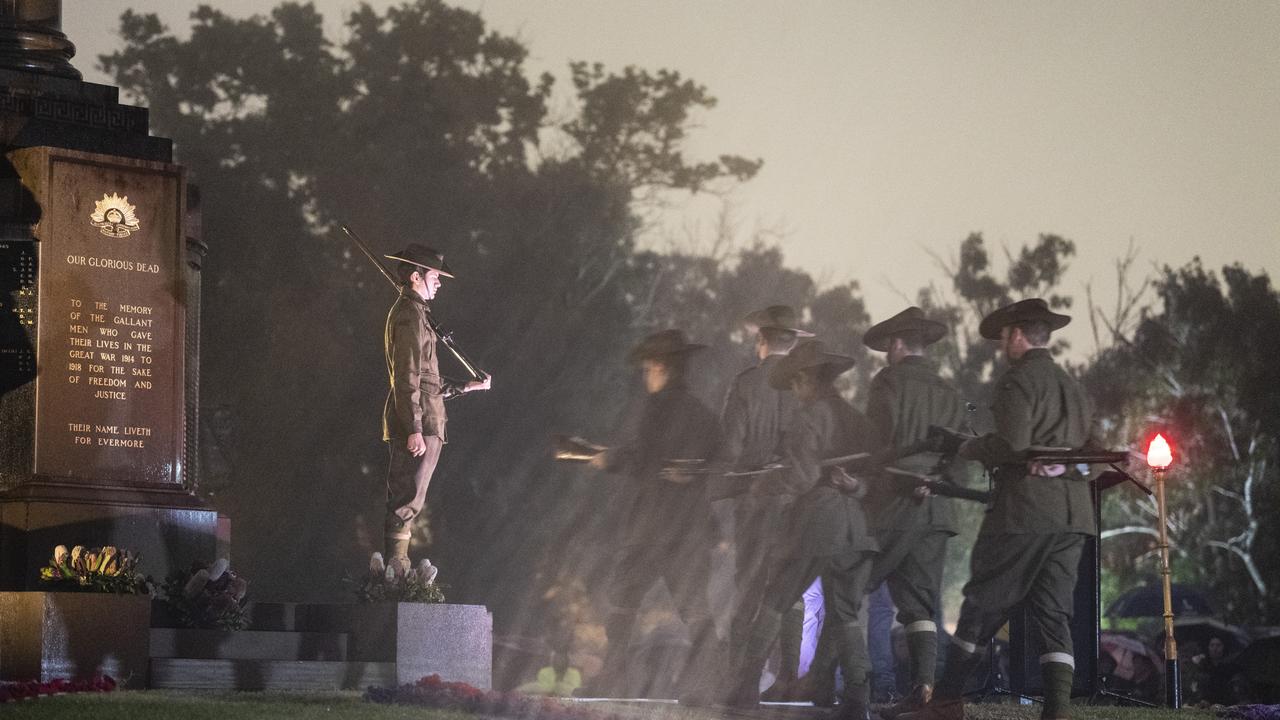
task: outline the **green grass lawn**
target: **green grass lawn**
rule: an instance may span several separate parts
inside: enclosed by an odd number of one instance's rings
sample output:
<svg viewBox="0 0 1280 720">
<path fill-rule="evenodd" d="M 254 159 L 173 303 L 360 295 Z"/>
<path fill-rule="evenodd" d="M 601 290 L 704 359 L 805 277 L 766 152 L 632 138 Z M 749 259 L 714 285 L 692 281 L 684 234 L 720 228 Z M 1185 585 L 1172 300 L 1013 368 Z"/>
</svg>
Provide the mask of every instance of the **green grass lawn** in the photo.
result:
<svg viewBox="0 0 1280 720">
<path fill-rule="evenodd" d="M 359 692 L 203 692 L 181 691 L 119 691 L 105 694 L 91 693 L 45 697 L 0 705 L 0 716 L 14 720 L 27 718 L 81 720 L 232 720 L 249 719 L 309 720 L 317 718 L 337 720 L 395 720 L 412 718 L 418 720 L 474 720 L 474 716 L 461 713 L 430 710 L 415 707 L 377 705 L 363 701 Z"/>
<path fill-rule="evenodd" d="M 28 718 L 82 720 L 220 720 L 261 719 L 390 720 L 396 719 L 435 720 L 461 720 L 475 717 L 462 713 L 431 710 L 418 707 L 377 705 L 364 702 L 358 692 L 209 692 L 173 691 L 123 691 L 105 694 L 78 694 L 43 698 L 0 705 L 0 717 L 16 720 Z M 773 720 L 809 720 L 822 717 L 825 712 L 812 708 L 766 706 L 757 711 L 743 712 L 684 708 L 670 703 L 592 703 L 588 707 L 620 716 L 624 720 L 711 720 L 722 718 Z M 1072 716 L 1077 720 L 1175 720 L 1209 720 L 1214 716 L 1208 711 L 1188 709 L 1179 711 L 1077 706 Z M 1039 707 L 985 704 L 967 706 L 967 720 L 1037 720 Z"/>
</svg>

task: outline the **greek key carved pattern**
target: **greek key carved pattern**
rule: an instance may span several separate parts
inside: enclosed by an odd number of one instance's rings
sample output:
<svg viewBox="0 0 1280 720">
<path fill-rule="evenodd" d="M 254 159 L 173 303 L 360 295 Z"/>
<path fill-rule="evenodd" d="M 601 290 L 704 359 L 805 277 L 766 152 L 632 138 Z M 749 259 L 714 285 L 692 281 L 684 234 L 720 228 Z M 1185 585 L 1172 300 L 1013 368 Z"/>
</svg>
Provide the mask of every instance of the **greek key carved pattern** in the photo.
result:
<svg viewBox="0 0 1280 720">
<path fill-rule="evenodd" d="M 23 116 L 116 131 L 147 133 L 147 114 L 145 109 L 118 105 L 106 106 L 58 96 L 34 95 L 9 88 L 0 88 L 0 113 L 11 113 Z"/>
</svg>

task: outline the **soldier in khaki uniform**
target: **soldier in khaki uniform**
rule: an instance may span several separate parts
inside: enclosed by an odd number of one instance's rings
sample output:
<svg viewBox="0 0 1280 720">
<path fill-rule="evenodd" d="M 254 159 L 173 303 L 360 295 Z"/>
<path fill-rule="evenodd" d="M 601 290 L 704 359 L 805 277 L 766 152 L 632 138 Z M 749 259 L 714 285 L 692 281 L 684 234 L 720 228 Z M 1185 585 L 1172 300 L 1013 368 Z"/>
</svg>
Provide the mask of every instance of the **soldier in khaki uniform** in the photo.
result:
<svg viewBox="0 0 1280 720">
<path fill-rule="evenodd" d="M 384 526 L 386 559 L 408 568 L 412 523 L 424 507 L 427 490 L 446 438 L 445 396 L 490 388 L 491 378 L 455 386 L 445 381 L 439 373 L 436 343 L 437 337 L 432 327 L 428 303 L 438 293 L 442 277 L 454 278 L 440 252 L 416 243 L 385 257 L 399 262 L 395 270 L 402 283 L 401 294 L 388 312 L 384 334 L 384 352 L 390 385 L 383 412 L 383 440 L 389 444 L 390 460 L 387 481 L 387 507 Z"/>
<path fill-rule="evenodd" d="M 690 645 L 678 687 L 681 702 L 696 704 L 709 702 L 716 672 L 721 668 L 720 649 L 707 597 L 713 526 L 705 475 L 672 470 L 672 461 L 714 458 L 718 451 L 719 433 L 715 415 L 689 391 L 684 378 L 690 356 L 706 346 L 689 343 L 681 330 L 668 330 L 648 336 L 632 350 L 629 360 L 640 366 L 647 394 L 638 412 L 630 418 L 623 443 L 596 456 L 590 463 L 594 468 L 625 475 L 632 502 L 608 590 L 611 609 L 605 628 L 608 645 L 603 670 L 578 694 L 595 697 L 625 697 L 631 693 L 628 678 L 631 638 L 642 598 L 655 583 L 663 580 L 690 635 Z"/>
<path fill-rule="evenodd" d="M 884 476 L 870 483 L 863 503 L 881 551 L 874 564 L 868 586 L 874 588 L 886 581 L 905 632 L 910 659 L 911 691 L 903 701 L 880 713 L 887 718 L 922 707 L 931 698 L 937 654 L 937 628 L 934 620 L 939 609 L 943 568 L 947 539 L 956 534 L 953 502 Z M 912 307 L 870 328 L 862 339 L 869 348 L 887 353 L 889 365 L 873 376 L 866 408 L 876 450 L 906 446 L 926 438 L 930 425 L 957 428 L 964 424 L 965 404 L 959 393 L 940 377 L 935 366 L 923 356 L 924 348 L 945 336 L 946 326 L 926 318 L 921 308 Z M 903 470 L 924 473 L 937 466 L 937 453 L 923 453 L 900 459 L 895 465 Z"/>
<path fill-rule="evenodd" d="M 971 557 L 971 576 L 964 589 L 964 600 L 943 676 L 925 709 L 900 716 L 904 720 L 962 720 L 962 684 L 980 661 L 984 644 L 1006 621 L 1012 609 L 1025 600 L 1043 651 L 1040 660 L 1045 687 L 1044 720 L 1067 718 L 1074 665 L 1070 626 L 1073 590 L 1085 536 L 1096 532 L 1087 483 L 1074 468 L 1028 464 L 1021 457 L 1032 447 L 1081 449 L 1088 439 L 1092 411 L 1082 387 L 1054 362 L 1047 348 L 1051 332 L 1068 324 L 1070 317 L 1052 312 L 1042 299 L 1029 299 L 998 309 L 983 319 L 979 329 L 983 337 L 998 341 L 1011 365 L 997 383 L 993 407 L 996 430 L 961 447 L 961 454 L 994 469 L 995 488 L 991 508 L 984 520 Z"/>
<path fill-rule="evenodd" d="M 769 373 L 795 345 L 798 338 L 811 338 L 813 334 L 797 328 L 796 312 L 788 306 L 774 305 L 751 313 L 743 319 L 744 326 L 755 335 L 755 352 L 758 363 L 736 375 L 727 394 L 721 416 L 722 437 L 721 462 L 732 471 L 754 471 L 782 456 L 783 432 L 790 422 L 796 403 L 794 394 L 769 385 Z M 763 600 L 772 548 L 780 529 L 783 508 L 794 497 L 784 494 L 781 471 L 772 471 L 755 476 L 751 479 L 725 479 L 735 492 L 743 492 L 734 501 L 735 582 L 738 592 L 730 630 L 731 655 L 736 658 L 742 651 L 750 625 Z M 778 682 L 783 685 L 794 678 L 798 661 L 799 625 L 803 618 L 803 610 L 794 624 L 796 658 L 785 658 Z"/>
<path fill-rule="evenodd" d="M 818 577 L 822 578 L 826 618 L 837 641 L 839 662 L 845 678 L 845 693 L 837 716 L 851 720 L 867 718 L 870 664 L 867 657 L 865 628 L 860 612 L 876 545 L 869 533 L 859 498 L 862 484 L 839 469 L 822 467 L 822 460 L 867 450 L 869 430 L 862 415 L 839 396 L 833 381 L 854 365 L 854 359 L 826 352 L 821 342 L 810 340 L 797 346 L 770 371 L 769 382 L 776 388 L 790 388 L 801 402 L 787 431 L 784 486 L 796 498 L 786 511 L 783 539 L 779 540 L 765 601 L 754 621 L 743 659 L 734 670 L 729 704 L 750 707 L 759 702 L 758 681 L 769 649 L 777 635 L 783 615 Z"/>
</svg>

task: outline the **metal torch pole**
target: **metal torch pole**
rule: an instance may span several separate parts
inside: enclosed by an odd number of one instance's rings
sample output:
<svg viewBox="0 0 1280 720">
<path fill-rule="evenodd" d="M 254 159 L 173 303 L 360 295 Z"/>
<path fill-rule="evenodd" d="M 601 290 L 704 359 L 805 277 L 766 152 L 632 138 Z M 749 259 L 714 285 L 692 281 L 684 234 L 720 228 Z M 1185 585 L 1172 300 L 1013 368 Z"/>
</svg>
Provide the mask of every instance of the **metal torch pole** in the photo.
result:
<svg viewBox="0 0 1280 720">
<path fill-rule="evenodd" d="M 1171 573 L 1170 569 L 1165 488 L 1165 468 L 1155 468 L 1155 475 L 1159 523 L 1159 545 L 1162 577 L 1165 641 L 1164 651 L 1166 668 L 1166 705 L 1174 710 L 1181 707 L 1181 699 L 1179 665 L 1176 641 L 1174 630 L 1174 619 L 1171 592 Z"/>
</svg>

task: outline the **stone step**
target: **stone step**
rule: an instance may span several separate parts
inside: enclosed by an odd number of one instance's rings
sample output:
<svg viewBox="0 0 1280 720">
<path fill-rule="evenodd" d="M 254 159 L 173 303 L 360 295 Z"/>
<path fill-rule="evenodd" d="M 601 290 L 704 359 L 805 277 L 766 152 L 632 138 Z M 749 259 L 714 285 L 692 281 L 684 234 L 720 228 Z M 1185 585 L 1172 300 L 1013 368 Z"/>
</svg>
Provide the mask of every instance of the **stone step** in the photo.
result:
<svg viewBox="0 0 1280 720">
<path fill-rule="evenodd" d="M 249 630 L 293 632 L 332 633 L 346 633 L 350 631 L 352 604 L 295 603 L 279 602 L 259 602 L 249 601 L 244 608 L 250 621 Z M 176 628 L 181 627 L 165 603 L 157 601 L 152 604 L 152 628 Z"/>
<path fill-rule="evenodd" d="M 150 658 L 253 660 L 342 661 L 348 659 L 349 637 L 344 633 L 323 633 L 249 630 L 241 631 L 229 631 L 171 628 L 153 628 L 150 632 Z"/>
<path fill-rule="evenodd" d="M 157 689 L 227 690 L 321 690 L 362 689 L 371 685 L 394 686 L 397 680 L 395 663 L 310 661 L 153 658 L 150 664 L 150 688 Z"/>
</svg>

